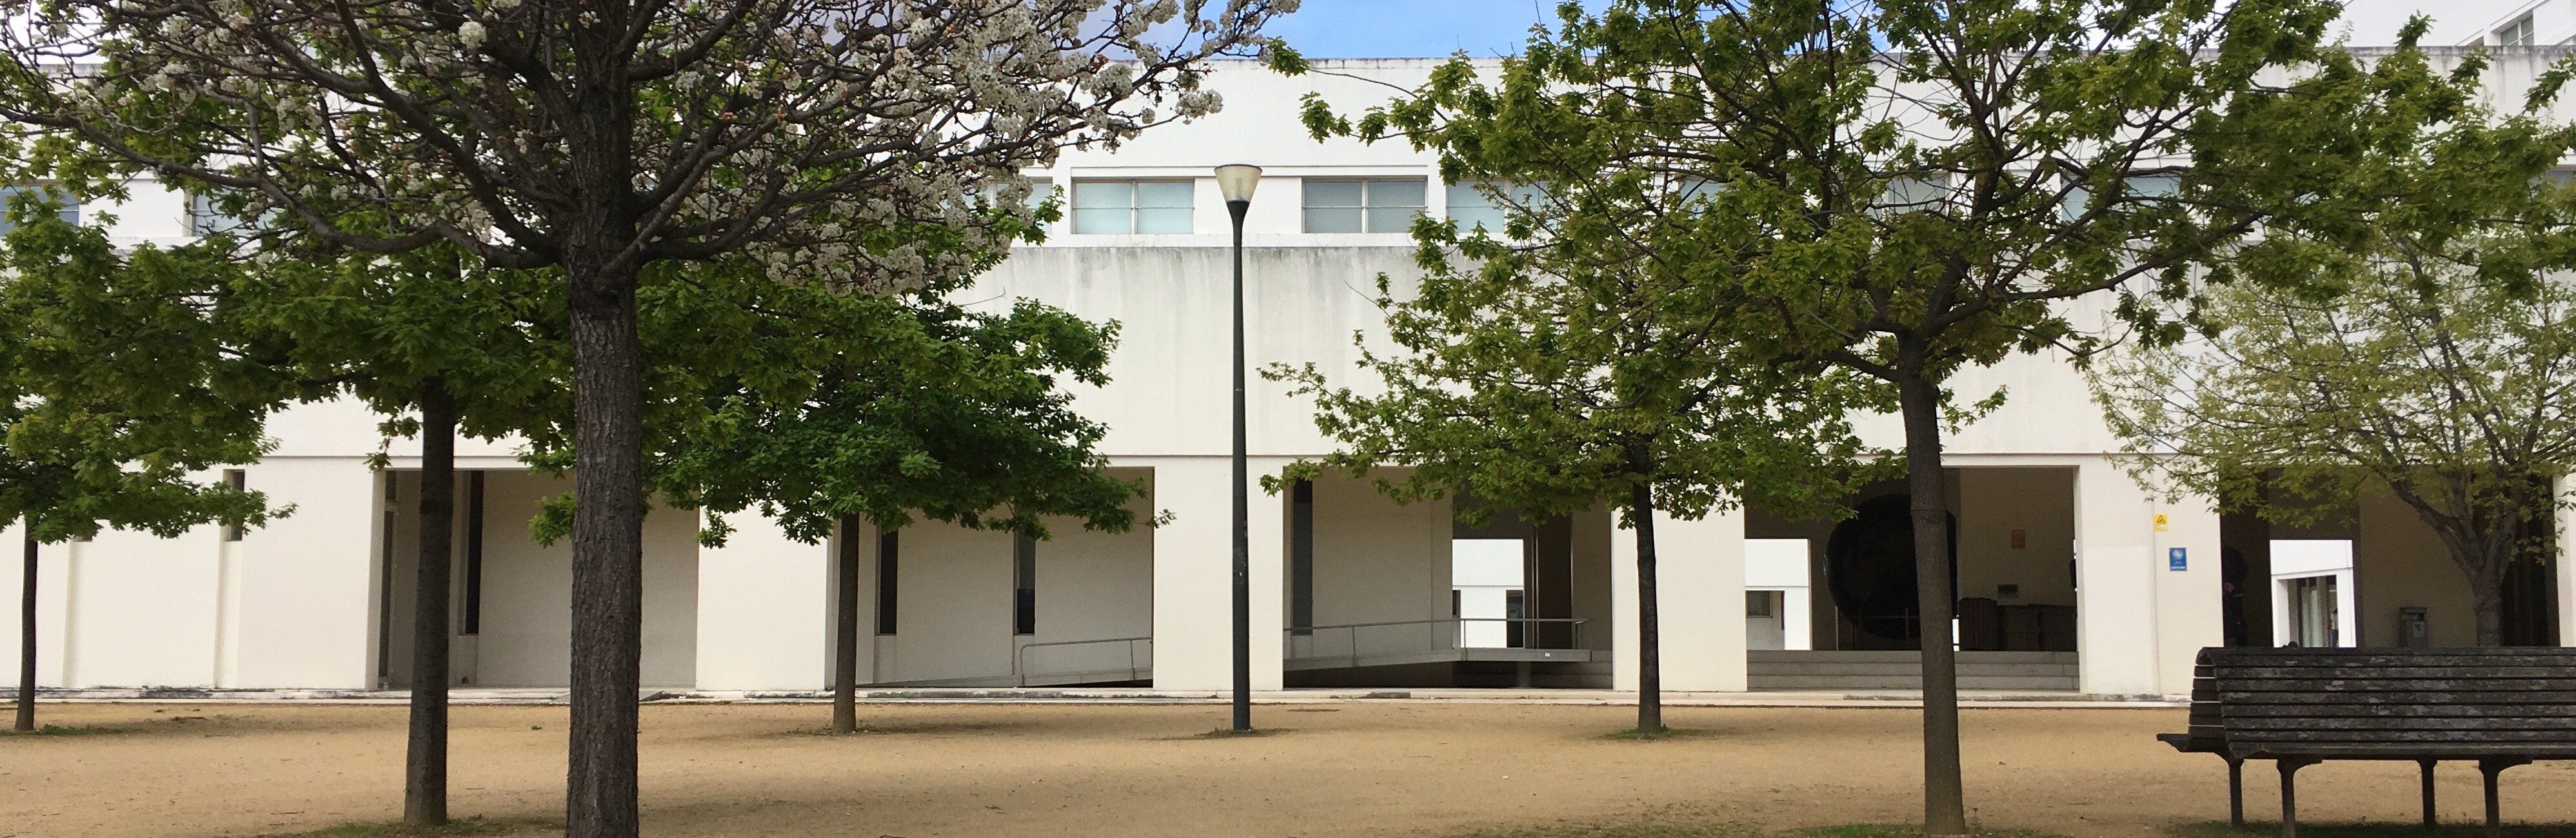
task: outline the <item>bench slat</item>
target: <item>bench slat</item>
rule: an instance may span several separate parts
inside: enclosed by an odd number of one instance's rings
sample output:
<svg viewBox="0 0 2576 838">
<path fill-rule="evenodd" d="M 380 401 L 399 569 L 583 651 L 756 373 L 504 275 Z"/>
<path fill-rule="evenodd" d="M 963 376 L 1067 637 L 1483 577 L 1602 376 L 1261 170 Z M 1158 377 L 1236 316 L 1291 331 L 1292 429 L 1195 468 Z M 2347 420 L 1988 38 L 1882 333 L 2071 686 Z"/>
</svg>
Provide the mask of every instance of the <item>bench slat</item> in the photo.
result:
<svg viewBox="0 0 2576 838">
<path fill-rule="evenodd" d="M 2222 683 L 2231 680 L 2266 679 L 2304 680 L 2335 679 L 2379 680 L 2384 679 L 2529 679 L 2568 678 L 2571 674 L 2571 666 L 2525 667 L 2502 667 L 2417 664 L 2404 666 L 2362 667 L 2219 667 L 2213 678 Z"/>
<path fill-rule="evenodd" d="M 2223 707 L 2212 703 L 2208 712 L 2218 712 L 2225 718 L 2362 718 L 2385 717 L 2438 718 L 2563 718 L 2576 719 L 2576 705 L 2557 703 L 2458 704 L 2450 703 L 2418 704 L 2234 704 Z M 2192 712 L 2195 723 L 2202 717 L 2201 705 L 2196 704 Z"/>
<path fill-rule="evenodd" d="M 2547 742 L 2564 743 L 2576 749 L 2576 730 L 2497 730 L 2475 731 L 2365 730 L 2302 731 L 2298 730 L 2252 730 L 2231 726 L 2226 733 L 2231 743 L 2296 742 L 2363 744 L 2430 742 L 2437 743 L 2486 743 Z"/>
<path fill-rule="evenodd" d="M 2224 727 L 2229 731 L 2256 732 L 2303 730 L 2326 731 L 2394 731 L 2399 730 L 2456 731 L 2472 734 L 2482 731 L 2507 731 L 2548 730 L 2576 732 L 2576 718 L 2432 718 L 2410 717 L 2258 718 L 2237 717 Z"/>
<path fill-rule="evenodd" d="M 2514 679 L 2474 678 L 2437 679 L 2370 679 L 2348 678 L 2294 679 L 2219 679 L 2221 693 L 2334 691 L 2399 692 L 2527 690 L 2538 691 L 2576 692 L 2576 677 Z"/>
<path fill-rule="evenodd" d="M 2350 691 L 2325 693 L 2269 692 L 2229 692 L 2221 694 L 2223 703 L 2230 707 L 2245 705 L 2342 705 L 2395 703 L 2508 705 L 2542 703 L 2576 703 L 2576 691 L 2463 691 L 2434 690 L 2417 692 Z"/>
</svg>

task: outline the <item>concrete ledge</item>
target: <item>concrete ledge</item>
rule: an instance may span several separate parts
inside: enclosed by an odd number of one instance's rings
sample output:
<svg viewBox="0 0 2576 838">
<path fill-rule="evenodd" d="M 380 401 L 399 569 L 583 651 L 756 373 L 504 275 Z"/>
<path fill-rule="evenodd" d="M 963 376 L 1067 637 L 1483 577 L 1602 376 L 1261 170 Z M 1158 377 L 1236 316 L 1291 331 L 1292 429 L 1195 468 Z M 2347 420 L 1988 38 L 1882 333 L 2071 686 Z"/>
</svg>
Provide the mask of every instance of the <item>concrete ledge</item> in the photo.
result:
<svg viewBox="0 0 2576 838">
<path fill-rule="evenodd" d="M 1428 703 L 1634 705 L 1637 694 L 1608 689 L 1309 689 L 1254 692 L 1253 701 L 1263 704 Z M 144 703 L 401 705 L 409 701 L 405 691 L 160 688 L 39 689 L 39 701 L 70 703 Z M 1002 703 L 1055 704 L 1113 703 L 1218 704 L 1231 699 L 1222 691 L 1096 688 L 960 689 L 858 690 L 858 701 L 870 703 Z M 1834 707 L 1919 708 L 1919 690 L 1818 690 L 1754 692 L 1666 692 L 1662 700 L 1669 707 Z M 2183 708 L 2190 704 L 2186 698 L 2154 696 L 2103 696 L 2061 691 L 1961 691 L 1960 706 L 1975 708 Z M 829 691 L 712 691 L 648 688 L 639 699 L 655 704 L 817 704 L 831 701 Z M 469 688 L 450 691 L 452 705 L 562 705 L 569 693 L 560 688 Z M 0 692 L 0 701 L 15 700 L 12 692 Z"/>
</svg>

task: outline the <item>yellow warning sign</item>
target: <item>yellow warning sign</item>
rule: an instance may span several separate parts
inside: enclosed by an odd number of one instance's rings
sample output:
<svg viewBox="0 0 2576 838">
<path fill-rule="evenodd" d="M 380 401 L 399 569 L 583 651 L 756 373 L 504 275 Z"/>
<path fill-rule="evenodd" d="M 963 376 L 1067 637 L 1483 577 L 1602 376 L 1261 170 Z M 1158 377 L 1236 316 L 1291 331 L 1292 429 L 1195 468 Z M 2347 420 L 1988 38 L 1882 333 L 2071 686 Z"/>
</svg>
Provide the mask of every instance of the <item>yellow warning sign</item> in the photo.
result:
<svg viewBox="0 0 2576 838">
<path fill-rule="evenodd" d="M 2168 531 L 2169 525 L 2169 520 L 2167 514 L 2159 513 L 2153 516 L 2153 529 L 2157 532 L 2161 532 Z"/>
</svg>

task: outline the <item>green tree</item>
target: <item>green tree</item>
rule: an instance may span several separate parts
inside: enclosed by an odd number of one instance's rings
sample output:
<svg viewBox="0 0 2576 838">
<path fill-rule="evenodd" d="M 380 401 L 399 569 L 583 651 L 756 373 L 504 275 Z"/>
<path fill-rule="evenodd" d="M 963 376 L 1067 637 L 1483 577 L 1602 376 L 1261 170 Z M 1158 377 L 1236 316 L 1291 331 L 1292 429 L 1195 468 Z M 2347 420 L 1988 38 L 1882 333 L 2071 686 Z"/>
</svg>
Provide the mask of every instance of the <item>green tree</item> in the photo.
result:
<svg viewBox="0 0 2576 838">
<path fill-rule="evenodd" d="M 2413 92 L 2400 86 L 2374 90 L 2358 61 L 2319 43 L 2340 6 L 2316 0 L 2255 0 L 2233 4 L 2075 0 L 1899 0 L 1846 4 L 1757 0 L 1619 0 L 1597 15 L 1564 3 L 1558 32 L 1542 32 L 1488 84 L 1464 61 L 1437 70 L 1427 86 L 1352 121 L 1311 100 L 1306 118 L 1318 132 L 1412 137 L 1499 180 L 1544 181 L 1566 148 L 1597 149 L 1618 168 L 1704 188 L 1775 232 L 1730 268 L 1702 272 L 1771 314 L 1743 339 L 1771 346 L 1746 358 L 1814 358 L 1893 389 L 1913 512 L 1920 626 L 1946 626 L 1953 613 L 1941 451 L 1945 430 L 2001 403 L 2002 391 L 1964 401 L 1946 385 L 1957 371 L 2027 352 L 2094 352 L 2104 334 L 2136 327 L 2161 340 L 2172 330 L 2144 300 L 2182 293 L 2196 268 L 2226 282 L 2236 274 L 2212 255 L 2261 261 L 2257 248 L 2229 248 L 2262 222 L 2338 217 L 2350 191 L 2327 188 L 2342 165 L 2378 131 L 2417 131 L 2421 109 L 2384 106 Z M 1966 831 L 1958 762 L 1955 659 L 1947 644 L 1921 644 L 1925 704 L 1925 829 L 1937 835 Z M 1603 228 L 1643 249 L 1686 249 L 1743 221 L 1710 214 L 1694 226 Z"/>
<path fill-rule="evenodd" d="M 1454 183 L 1501 175 L 1551 185 L 1543 190 L 1485 185 L 1489 199 L 1509 208 L 1504 230 L 1459 230 L 1455 222 L 1418 221 L 1420 286 L 1403 290 L 1382 274 L 1377 287 L 1394 353 L 1359 342 L 1365 388 L 1337 387 L 1314 365 L 1270 370 L 1318 400 L 1317 426 L 1345 448 L 1297 471 L 1307 477 L 1325 468 L 1361 474 L 1390 465 L 1411 469 L 1401 480 L 1377 479 L 1379 490 L 1408 503 L 1469 490 L 1483 503 L 1460 505 L 1460 517 L 1479 523 L 1502 505 L 1536 516 L 1578 513 L 1605 506 L 1620 513 L 1636 542 L 1640 682 L 1636 732 L 1662 733 L 1656 516 L 1690 520 L 1749 501 L 1792 514 L 1826 514 L 1871 473 L 1844 417 L 1874 394 L 1850 377 L 1740 341 L 1743 321 L 1767 314 L 1732 284 L 1707 276 L 1736 268 L 1742 248 L 1758 247 L 1772 232 L 1690 184 L 1618 167 L 1600 146 L 1555 145 L 1550 170 L 1498 166 L 1471 146 L 1443 146 L 1443 172 Z M 1675 224 L 1699 227 L 1691 249 L 1639 249 L 1630 230 L 1665 236 Z M 1713 228 L 1694 224 L 1701 217 L 1746 218 L 1746 223 Z"/>
<path fill-rule="evenodd" d="M 2194 493 L 2281 523 L 2313 525 L 2348 508 L 2363 491 L 2385 491 L 2409 506 L 2433 530 L 2468 580 L 2478 645 L 2505 643 L 2503 585 L 2513 563 L 2537 559 L 2547 540 L 2527 538 L 2528 524 L 2558 508 L 2550 479 L 2576 471 L 2576 294 L 2563 273 L 2576 267 L 2576 190 L 2542 179 L 2576 144 L 2576 127 L 2549 120 L 2537 101 L 2521 113 L 2499 116 L 2481 103 L 2479 55 L 2447 75 L 2417 51 L 2384 58 L 2378 73 L 2452 91 L 2454 105 L 2442 128 L 2411 143 L 2381 147 L 2353 169 L 2346 182 L 2369 193 L 2393 196 L 2353 220 L 2371 236 L 2361 246 L 2276 231 L 2279 268 L 2306 271 L 2321 287 L 2289 290 L 2251 283 L 2206 288 L 2197 302 L 2195 340 L 2129 346 L 2087 370 L 2098 401 L 2136 459 L 2143 485 Z"/>
<path fill-rule="evenodd" d="M 681 4 L 538 0 L 430 5 L 286 0 L 249 9 L 229 0 L 187 0 L 145 8 L 108 0 L 34 0 L 30 18 L 62 22 L 7 30 L 0 110 L 20 132 L 79 136 L 121 165 L 149 169 L 164 181 L 247 195 L 253 215 L 279 211 L 329 243 L 359 251 L 402 253 L 444 240 L 497 269 L 550 269 L 566 308 L 575 409 L 572 705 L 566 835 L 617 838 L 637 834 L 636 772 L 646 394 L 638 302 L 643 273 L 657 264 L 749 259 L 780 279 L 823 281 L 874 293 L 917 286 L 1008 242 L 962 222 L 974 196 L 1073 145 L 1120 142 L 1153 125 L 1215 111 L 1218 98 L 1196 88 L 1204 59 L 1246 49 L 1257 30 L 1294 0 L 874 0 L 734 0 Z M 921 224 L 951 224 L 978 244 L 929 254 L 904 232 Z M 338 225 L 352 204 L 377 210 L 361 230 Z"/>
<path fill-rule="evenodd" d="M 35 730 L 38 544 L 89 538 L 108 527 L 174 537 L 208 522 L 236 528 L 258 526 L 274 514 L 260 493 L 239 489 L 207 471 L 254 460 L 266 449 L 262 426 L 274 381 L 217 353 L 205 334 L 184 330 L 127 330 L 114 327 L 184 303 L 173 293 L 236 269 L 221 253 L 202 248 L 140 248 L 128 255 L 116 252 L 101 229 L 63 223 L 33 195 L 20 195 L 8 209 L 17 226 L 0 252 L 0 431 L 0 518 L 23 521 L 21 636 L 15 730 Z"/>
<path fill-rule="evenodd" d="M 839 530 L 844 544 L 834 585 L 837 610 L 833 730 L 854 732 L 859 562 L 854 527 L 861 520 L 887 531 L 922 518 L 1046 539 L 1046 517 L 1071 517 L 1087 528 L 1122 531 L 1136 523 L 1129 502 L 1142 487 L 1104 474 L 1105 459 L 1092 449 L 1106 429 L 1072 412 L 1065 384 L 1101 385 L 1116 330 L 1025 300 L 1000 313 L 971 312 L 930 291 L 891 297 L 838 293 L 817 285 L 676 282 L 648 284 L 647 341 L 670 349 L 649 376 L 661 385 L 698 394 L 657 427 L 672 437 L 657 443 L 650 467 L 656 492 L 672 504 L 703 509 L 711 519 L 705 538 L 719 542 L 727 532 L 722 516 L 750 510 L 774 519 L 791 539 L 815 544 Z M 739 290 L 750 298 L 727 299 L 706 293 L 710 287 Z"/>
</svg>

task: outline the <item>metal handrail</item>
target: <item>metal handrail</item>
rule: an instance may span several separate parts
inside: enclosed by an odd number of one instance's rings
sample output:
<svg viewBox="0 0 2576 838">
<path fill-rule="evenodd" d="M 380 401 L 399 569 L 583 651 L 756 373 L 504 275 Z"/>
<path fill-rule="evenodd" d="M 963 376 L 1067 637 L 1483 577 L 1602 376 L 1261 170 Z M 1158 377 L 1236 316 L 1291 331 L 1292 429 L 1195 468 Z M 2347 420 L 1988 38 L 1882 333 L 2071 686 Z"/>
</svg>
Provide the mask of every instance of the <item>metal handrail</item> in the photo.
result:
<svg viewBox="0 0 2576 838">
<path fill-rule="evenodd" d="M 1136 642 L 1150 643 L 1154 638 L 1150 636 L 1028 643 L 1018 646 L 1014 653 L 1013 674 L 1019 686 L 1026 687 L 1029 675 L 1026 659 L 1028 650 L 1033 648 L 1122 643 L 1127 644 L 1125 649 L 1128 660 L 1126 681 L 1138 680 L 1143 670 L 1139 667 L 1136 655 Z"/>
<path fill-rule="evenodd" d="M 1360 629 L 1418 626 L 1430 628 L 1423 638 L 1425 652 L 1456 648 L 1489 648 L 1464 646 L 1463 627 L 1468 623 L 1502 623 L 1506 625 L 1566 625 L 1572 627 L 1565 645 L 1540 645 L 1535 631 L 1524 627 L 1522 645 L 1490 648 L 1566 649 L 1588 649 L 1586 626 L 1589 620 L 1577 618 L 1492 617 L 1443 617 L 1433 618 L 1294 627 L 1285 629 L 1283 658 L 1294 660 L 1348 658 L 1355 661 L 1362 656 L 1358 642 Z M 1346 654 L 1320 654 L 1317 632 L 1342 631 Z M 1440 630 L 1442 626 L 1456 626 L 1454 630 L 1446 632 Z M 1303 654 L 1296 651 L 1301 642 L 1307 648 Z"/>
</svg>

